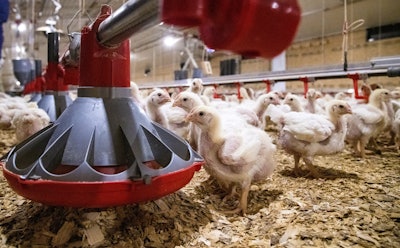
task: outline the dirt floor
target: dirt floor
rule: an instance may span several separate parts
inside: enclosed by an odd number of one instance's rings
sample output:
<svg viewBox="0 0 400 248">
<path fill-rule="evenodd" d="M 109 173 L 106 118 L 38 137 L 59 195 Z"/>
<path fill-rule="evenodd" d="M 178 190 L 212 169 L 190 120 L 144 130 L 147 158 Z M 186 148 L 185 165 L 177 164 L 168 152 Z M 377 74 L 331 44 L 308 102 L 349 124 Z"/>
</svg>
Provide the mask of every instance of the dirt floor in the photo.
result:
<svg viewBox="0 0 400 248">
<path fill-rule="evenodd" d="M 277 155 L 278 167 L 272 178 L 252 186 L 249 198 L 249 208 L 246 216 L 224 214 L 224 210 L 233 209 L 238 202 L 233 200 L 222 203 L 223 193 L 214 182 L 210 180 L 203 169 L 196 173 L 190 183 L 180 190 L 158 200 L 141 204 L 101 209 L 77 209 L 47 206 L 27 200 L 15 194 L 8 185 L 1 171 L 0 176 L 0 247 L 180 247 L 305 247 L 400 247 L 400 154 L 393 147 L 384 146 L 382 155 L 368 154 L 368 159 L 362 160 L 353 157 L 349 149 L 338 155 L 327 157 L 318 157 L 314 160 L 323 175 L 329 175 L 333 179 L 313 179 L 304 175 L 297 177 L 293 174 L 293 159 L 279 150 Z M 14 144 L 14 131 L 0 131 L 0 154 L 5 154 Z"/>
</svg>

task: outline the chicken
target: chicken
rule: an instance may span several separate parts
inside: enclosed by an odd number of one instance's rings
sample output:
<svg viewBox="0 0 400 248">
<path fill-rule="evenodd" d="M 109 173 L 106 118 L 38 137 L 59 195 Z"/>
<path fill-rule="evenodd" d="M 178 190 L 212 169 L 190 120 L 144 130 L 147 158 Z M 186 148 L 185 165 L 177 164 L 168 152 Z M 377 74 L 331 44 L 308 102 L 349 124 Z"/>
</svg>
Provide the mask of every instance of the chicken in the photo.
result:
<svg viewBox="0 0 400 248">
<path fill-rule="evenodd" d="M 343 116 L 352 112 L 350 107 L 345 101 L 339 100 L 332 100 L 327 106 L 327 116 L 323 115 L 301 112 L 275 113 L 271 119 L 279 124 L 280 128 L 278 140 L 278 145 L 288 153 L 293 155 L 295 160 L 294 171 L 297 176 L 298 172 L 300 157 L 304 161 L 311 173 L 315 177 L 320 177 L 319 172 L 315 169 L 312 161 L 314 156 L 319 155 L 326 155 L 338 153 L 344 149 L 345 143 L 344 141 L 347 127 Z"/>
<path fill-rule="evenodd" d="M 47 113 L 43 110 L 39 108 L 24 108 L 26 109 L 21 109 L 16 112 L 12 119 L 11 124 L 15 128 L 16 134 L 16 138 L 17 142 L 21 142 L 37 132 L 50 124 L 50 118 Z"/>
<path fill-rule="evenodd" d="M 289 106 L 291 110 L 291 111 L 298 112 L 304 112 L 304 110 L 302 100 L 300 100 L 300 97 L 294 94 L 290 93 L 288 93 L 285 97 L 283 103 Z"/>
<path fill-rule="evenodd" d="M 168 129 L 172 131 L 176 134 L 182 138 L 186 140 L 189 140 L 190 127 L 190 123 L 188 123 L 185 119 L 188 113 L 188 112 L 183 109 L 182 108 L 173 106 L 173 103 L 169 102 L 168 102 L 162 106 L 161 109 L 165 114 L 167 118 L 168 125 Z"/>
<path fill-rule="evenodd" d="M 187 118 L 201 129 L 200 142 L 200 147 L 199 151 L 206 163 L 204 167 L 208 173 L 220 183 L 234 190 L 237 184 L 241 187 L 239 206 L 231 212 L 236 213 L 241 212 L 245 215 L 247 208 L 247 203 L 250 187 L 252 182 L 265 179 L 271 176 L 276 166 L 274 155 L 276 148 L 271 139 L 266 132 L 247 124 L 241 125 L 231 124 L 223 122 L 218 111 L 208 106 L 199 106 L 191 111 Z"/>
<path fill-rule="evenodd" d="M 205 87 L 202 94 L 206 100 L 205 99 L 205 104 L 208 105 L 209 105 L 210 102 L 214 100 L 214 95 L 216 92 L 215 88 L 210 86 L 206 87 Z"/>
<path fill-rule="evenodd" d="M 394 120 L 393 121 L 392 130 L 394 134 L 395 140 L 395 145 L 398 152 L 400 152 L 400 109 L 396 111 Z"/>
<path fill-rule="evenodd" d="M 365 148 L 369 141 L 379 136 L 386 127 L 390 121 L 389 115 L 386 111 L 386 102 L 390 101 L 391 96 L 389 91 L 385 89 L 378 89 L 373 91 L 369 97 L 368 104 L 363 104 L 353 105 L 353 114 L 346 117 L 347 126 L 348 126 L 346 137 L 346 141 L 352 146 L 356 155 L 364 158 L 366 157 Z M 376 142 L 371 142 L 375 149 L 377 149 Z"/>
<path fill-rule="evenodd" d="M 132 98 L 135 103 L 140 107 L 143 109 L 145 109 L 145 100 L 144 100 L 142 95 L 137 84 L 135 82 L 131 81 L 130 85 L 131 85 Z"/>
<path fill-rule="evenodd" d="M 314 89 L 309 89 L 306 94 L 307 103 L 305 107 L 305 110 L 310 113 L 323 113 L 323 111 L 321 107 L 317 104 L 317 99 L 322 97 L 322 93 Z"/>
<path fill-rule="evenodd" d="M 253 126 L 259 127 L 265 111 L 270 104 L 279 104 L 279 99 L 277 95 L 272 93 L 260 95 L 255 103 L 254 101 L 245 105 L 243 104 L 232 106 L 229 108 L 226 107 L 218 109 L 219 113 L 223 116 L 224 119 L 229 119 L 233 122 L 237 122 L 239 120 L 244 121 Z M 178 106 L 189 112 L 194 108 L 205 104 L 204 103 L 199 96 L 191 92 L 184 91 L 180 93 L 174 100 L 173 106 Z M 196 151 L 197 148 L 197 143 L 199 131 L 195 127 L 191 127 L 189 142 Z"/>
<path fill-rule="evenodd" d="M 151 120 L 161 125 L 166 128 L 169 128 L 168 124 L 168 120 L 165 112 L 162 111 L 161 106 L 165 104 L 166 103 L 171 101 L 171 99 L 167 91 L 164 90 L 159 88 L 155 88 L 146 98 L 145 101 L 145 109 L 147 114 L 150 119 Z"/>
<path fill-rule="evenodd" d="M 257 116 L 260 121 L 262 122 L 266 119 L 264 117 L 267 109 L 272 103 L 272 105 L 276 105 L 280 104 L 280 100 L 279 95 L 278 96 L 275 92 L 271 92 L 269 93 L 263 94 L 259 96 L 256 100 L 256 102 L 253 107 L 250 107 L 250 108 Z"/>
<path fill-rule="evenodd" d="M 182 138 L 186 140 L 188 139 L 189 129 L 189 124 L 185 120 L 187 112 L 181 108 L 172 106 L 171 99 L 167 91 L 157 88 L 146 97 L 146 111 L 148 115 L 151 120 L 158 123 L 176 134 Z"/>
<path fill-rule="evenodd" d="M 181 108 L 188 113 L 196 107 L 205 105 L 200 96 L 192 92 L 188 91 L 184 91 L 177 95 L 173 102 L 172 106 Z M 254 119 L 258 120 L 256 116 L 248 116 L 251 115 L 244 111 L 245 112 L 236 111 L 233 107 L 233 109 L 228 109 L 218 110 L 224 119 L 228 119 L 232 121 L 247 121 L 250 119 Z M 194 150 L 198 150 L 198 143 L 200 132 L 199 128 L 194 125 L 190 125 L 189 129 L 190 129 L 189 133 L 188 138 L 190 144 Z"/>
<path fill-rule="evenodd" d="M 27 102 L 25 98 L 19 97 L 8 97 L 6 98 L 1 98 L 0 101 L 0 129 L 7 129 L 12 127 L 12 126 L 11 122 L 16 112 L 20 110 L 28 108 L 30 109 L 34 109 L 38 108 L 38 106 L 36 102 Z"/>
<path fill-rule="evenodd" d="M 203 88 L 203 83 L 202 79 L 198 78 L 194 78 L 196 79 L 193 79 L 189 86 L 190 87 L 186 90 L 192 92 L 199 95 L 202 93 L 204 86 Z"/>
<path fill-rule="evenodd" d="M 178 94 L 173 101 L 172 107 L 176 107 L 181 108 L 187 113 L 188 113 L 193 109 L 196 107 L 205 105 L 201 98 L 196 94 L 192 92 L 188 91 L 185 91 Z M 198 150 L 198 143 L 200 132 L 199 128 L 196 126 L 189 123 L 189 133 L 187 137 L 189 143 L 194 150 Z"/>
</svg>

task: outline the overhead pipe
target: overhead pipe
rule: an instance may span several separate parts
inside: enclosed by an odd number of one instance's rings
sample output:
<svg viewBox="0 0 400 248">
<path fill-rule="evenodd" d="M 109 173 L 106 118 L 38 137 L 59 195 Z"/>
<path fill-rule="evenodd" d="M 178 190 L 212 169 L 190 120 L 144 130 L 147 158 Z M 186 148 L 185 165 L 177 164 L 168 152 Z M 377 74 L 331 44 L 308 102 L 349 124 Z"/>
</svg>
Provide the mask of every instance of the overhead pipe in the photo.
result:
<svg viewBox="0 0 400 248">
<path fill-rule="evenodd" d="M 114 12 L 99 25 L 97 36 L 99 44 L 109 47 L 113 47 L 119 44 L 133 35 L 161 23 L 160 15 L 159 11 L 160 7 L 160 0 L 132 0 L 127 2 Z"/>
<path fill-rule="evenodd" d="M 386 76 L 391 77 L 395 77 L 400 76 L 400 62 L 397 64 L 386 67 L 378 68 L 367 67 L 362 65 L 349 66 L 349 70 L 345 71 L 341 68 L 337 67 L 315 68 L 303 70 L 292 70 L 273 72 L 266 72 L 247 74 L 241 74 L 224 76 L 214 77 L 207 77 L 202 79 L 204 85 L 210 85 L 216 84 L 220 85 L 227 84 L 232 84 L 236 82 L 247 83 L 256 83 L 268 81 L 275 82 L 280 82 L 301 81 L 302 77 L 314 78 L 315 80 L 334 79 L 341 79 L 348 78 L 348 74 L 364 74 L 370 77 Z M 178 87 L 187 84 L 186 80 L 174 80 L 176 81 L 153 82 L 152 84 L 139 86 L 142 89 L 157 87 Z"/>
</svg>

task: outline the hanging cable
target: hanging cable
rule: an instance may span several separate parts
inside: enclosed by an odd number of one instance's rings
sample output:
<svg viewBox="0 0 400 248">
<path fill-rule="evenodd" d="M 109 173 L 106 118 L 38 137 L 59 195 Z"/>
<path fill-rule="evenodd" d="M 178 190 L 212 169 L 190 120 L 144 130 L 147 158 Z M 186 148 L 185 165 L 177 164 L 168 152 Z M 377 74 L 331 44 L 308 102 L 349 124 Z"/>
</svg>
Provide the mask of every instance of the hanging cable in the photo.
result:
<svg viewBox="0 0 400 248">
<path fill-rule="evenodd" d="M 343 55 L 343 67 L 344 71 L 347 71 L 348 65 L 347 55 L 348 49 L 348 33 L 358 28 L 364 24 L 364 19 L 359 19 L 353 22 L 349 25 L 348 26 L 347 13 L 347 0 L 344 0 L 344 14 L 343 33 L 343 41 L 342 45 Z"/>
</svg>

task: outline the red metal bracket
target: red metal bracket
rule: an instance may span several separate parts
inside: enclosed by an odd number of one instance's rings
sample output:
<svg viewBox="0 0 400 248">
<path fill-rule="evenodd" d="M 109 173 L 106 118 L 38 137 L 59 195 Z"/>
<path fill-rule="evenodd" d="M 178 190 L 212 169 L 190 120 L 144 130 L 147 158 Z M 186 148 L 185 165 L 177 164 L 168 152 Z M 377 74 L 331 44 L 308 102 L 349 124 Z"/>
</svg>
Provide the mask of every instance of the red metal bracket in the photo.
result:
<svg viewBox="0 0 400 248">
<path fill-rule="evenodd" d="M 267 93 L 271 92 L 272 88 L 272 84 L 275 82 L 270 80 L 266 79 L 268 80 L 263 80 L 264 83 L 266 83 L 266 89 Z"/>
<path fill-rule="evenodd" d="M 366 100 L 367 98 L 367 96 L 361 95 L 359 95 L 358 84 L 358 80 L 361 79 L 360 75 L 357 73 L 353 74 L 348 74 L 348 78 L 352 79 L 353 81 L 354 97 L 357 99 L 362 99 Z"/>
<path fill-rule="evenodd" d="M 241 83 L 240 82 L 236 82 L 235 84 L 237 88 L 237 98 L 240 100 L 244 99 L 243 98 L 240 91 L 241 87 Z"/>
<path fill-rule="evenodd" d="M 214 84 L 213 87 L 214 87 L 214 91 L 213 98 L 216 99 L 221 98 L 221 94 L 220 96 L 217 92 L 218 84 Z"/>
<path fill-rule="evenodd" d="M 308 87 L 309 79 L 308 77 L 301 77 L 300 80 L 301 81 L 303 82 L 304 94 L 305 99 L 306 97 L 306 95 L 308 91 Z"/>
</svg>

